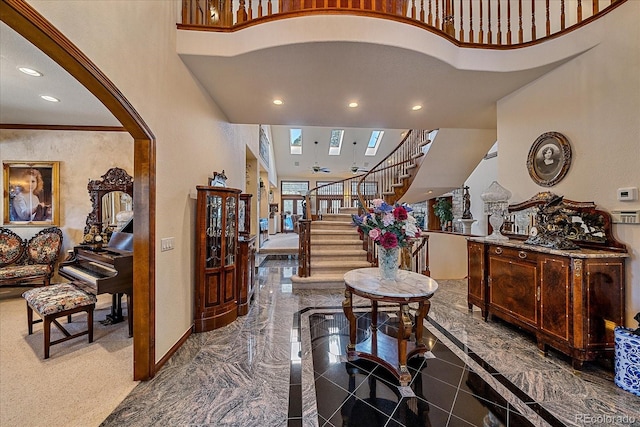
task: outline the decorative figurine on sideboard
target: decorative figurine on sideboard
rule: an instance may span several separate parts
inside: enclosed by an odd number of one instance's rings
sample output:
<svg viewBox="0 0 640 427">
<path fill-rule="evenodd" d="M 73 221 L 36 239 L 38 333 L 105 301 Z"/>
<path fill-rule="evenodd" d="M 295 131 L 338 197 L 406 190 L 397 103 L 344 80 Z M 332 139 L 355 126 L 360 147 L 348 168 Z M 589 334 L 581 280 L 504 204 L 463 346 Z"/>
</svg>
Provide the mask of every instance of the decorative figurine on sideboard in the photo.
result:
<svg viewBox="0 0 640 427">
<path fill-rule="evenodd" d="M 462 217 L 457 220 L 462 224 L 463 230 L 462 229 L 463 234 L 471 234 L 471 228 L 473 223 L 477 221 L 473 219 L 473 216 L 470 210 L 471 204 L 470 198 L 469 187 L 464 185 L 463 190 L 464 190 L 463 199 L 463 210 Z"/>
<path fill-rule="evenodd" d="M 468 185 L 463 187 L 464 192 L 463 197 L 463 210 L 462 219 L 473 219 L 473 216 L 470 210 L 471 205 L 470 198 L 469 189 Z"/>
<path fill-rule="evenodd" d="M 579 249 L 578 245 L 567 238 L 567 230 L 572 224 L 569 216 L 570 210 L 567 209 L 563 203 L 563 196 L 554 196 L 545 204 L 539 207 L 536 216 L 536 225 L 531 228 L 530 236 L 524 243 L 556 249 L 572 250 Z"/>
<path fill-rule="evenodd" d="M 226 187 L 226 181 L 227 177 L 225 174 L 224 168 L 221 173 L 214 171 L 213 173 L 213 177 L 209 179 L 209 185 L 215 187 Z"/>
</svg>

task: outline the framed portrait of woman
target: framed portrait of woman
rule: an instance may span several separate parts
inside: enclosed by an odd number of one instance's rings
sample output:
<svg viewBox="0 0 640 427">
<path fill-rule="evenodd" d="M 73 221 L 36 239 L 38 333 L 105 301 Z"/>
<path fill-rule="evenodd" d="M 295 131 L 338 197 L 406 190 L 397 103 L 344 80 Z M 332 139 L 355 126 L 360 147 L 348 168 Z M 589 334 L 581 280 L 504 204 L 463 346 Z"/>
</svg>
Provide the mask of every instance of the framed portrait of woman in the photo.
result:
<svg viewBox="0 0 640 427">
<path fill-rule="evenodd" d="M 571 162 L 571 147 L 569 141 L 563 134 L 556 132 L 546 132 L 538 137 L 530 148 L 527 160 L 527 169 L 532 179 L 539 185 L 546 187 L 550 187 L 561 181 L 568 172 Z"/>
<path fill-rule="evenodd" d="M 4 224 L 32 226 L 36 225 L 51 226 L 59 224 L 60 197 L 59 192 L 59 162 L 9 161 L 11 162 L 3 162 L 4 203 Z"/>
</svg>

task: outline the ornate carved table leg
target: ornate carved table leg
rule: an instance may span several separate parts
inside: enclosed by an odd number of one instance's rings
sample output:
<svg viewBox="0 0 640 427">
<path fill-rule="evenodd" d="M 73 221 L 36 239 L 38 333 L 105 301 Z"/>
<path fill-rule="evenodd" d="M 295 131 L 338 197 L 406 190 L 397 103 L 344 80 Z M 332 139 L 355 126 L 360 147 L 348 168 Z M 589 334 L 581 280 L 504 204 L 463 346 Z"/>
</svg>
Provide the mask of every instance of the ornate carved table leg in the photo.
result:
<svg viewBox="0 0 640 427">
<path fill-rule="evenodd" d="M 409 308 L 408 304 L 400 304 L 400 321 L 397 340 L 398 340 L 398 353 L 399 375 L 400 386 L 407 386 L 412 379 L 407 367 L 407 342 L 411 335 L 413 326 L 409 312 Z"/>
<path fill-rule="evenodd" d="M 426 347 L 422 340 L 423 330 L 424 327 L 423 322 L 427 315 L 430 309 L 430 300 L 420 301 L 418 309 L 416 313 L 415 322 L 415 330 L 416 348 L 424 348 L 424 351 L 426 351 Z"/>
<path fill-rule="evenodd" d="M 372 301 L 371 322 L 370 326 L 371 334 L 371 353 L 376 356 L 378 355 L 377 320 L 378 320 L 378 305 L 377 301 L 373 300 Z"/>
<path fill-rule="evenodd" d="M 349 361 L 353 360 L 356 356 L 355 352 L 356 344 L 356 330 L 357 326 L 356 317 L 354 316 L 352 304 L 352 295 L 351 291 L 347 289 L 344 294 L 345 298 L 342 304 L 343 308 L 343 311 L 349 322 L 349 332 L 350 340 L 347 346 L 347 355 Z"/>
</svg>

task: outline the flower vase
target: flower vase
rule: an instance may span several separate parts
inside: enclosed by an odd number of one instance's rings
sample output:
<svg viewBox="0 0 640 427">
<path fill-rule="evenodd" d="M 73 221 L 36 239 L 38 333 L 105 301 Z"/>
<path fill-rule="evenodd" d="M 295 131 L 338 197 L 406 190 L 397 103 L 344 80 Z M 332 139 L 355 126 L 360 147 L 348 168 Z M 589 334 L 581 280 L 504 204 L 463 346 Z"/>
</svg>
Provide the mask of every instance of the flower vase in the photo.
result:
<svg viewBox="0 0 640 427">
<path fill-rule="evenodd" d="M 398 261 L 399 251 L 398 247 L 387 249 L 379 246 L 378 255 L 378 263 L 379 267 L 380 275 L 383 280 L 396 280 L 396 278 L 399 266 Z"/>
</svg>

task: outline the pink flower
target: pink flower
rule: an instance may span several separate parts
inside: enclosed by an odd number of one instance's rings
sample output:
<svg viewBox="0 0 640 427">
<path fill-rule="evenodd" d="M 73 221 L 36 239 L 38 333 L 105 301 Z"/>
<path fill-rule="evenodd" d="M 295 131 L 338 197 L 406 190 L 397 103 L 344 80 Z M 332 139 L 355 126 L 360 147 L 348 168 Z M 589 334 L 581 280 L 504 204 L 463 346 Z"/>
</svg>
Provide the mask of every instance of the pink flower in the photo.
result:
<svg viewBox="0 0 640 427">
<path fill-rule="evenodd" d="M 379 229 L 375 228 L 373 229 L 371 229 L 368 234 L 371 239 L 375 241 L 379 238 L 381 233 Z"/>
<path fill-rule="evenodd" d="M 393 214 L 392 213 L 388 213 L 383 216 L 382 221 L 384 226 L 387 227 L 391 225 L 395 222 L 395 218 Z"/>
<path fill-rule="evenodd" d="M 382 235 L 379 243 L 383 248 L 388 249 L 394 248 L 398 246 L 398 242 L 397 238 L 395 234 L 390 232 L 387 232 Z"/>
<path fill-rule="evenodd" d="M 384 201 L 381 199 L 373 199 L 372 202 L 375 208 L 379 208 L 383 203 Z"/>
</svg>

